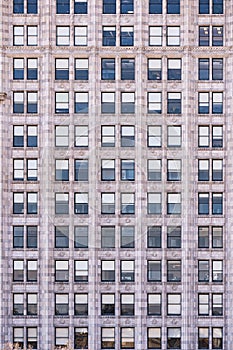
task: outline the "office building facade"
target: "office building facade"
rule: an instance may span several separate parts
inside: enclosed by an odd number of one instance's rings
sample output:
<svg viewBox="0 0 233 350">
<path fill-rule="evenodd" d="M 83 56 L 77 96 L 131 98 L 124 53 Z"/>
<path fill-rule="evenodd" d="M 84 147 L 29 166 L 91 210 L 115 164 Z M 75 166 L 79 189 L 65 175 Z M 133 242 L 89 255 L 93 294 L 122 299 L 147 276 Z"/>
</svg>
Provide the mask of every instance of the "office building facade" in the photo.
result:
<svg viewBox="0 0 233 350">
<path fill-rule="evenodd" d="M 208 349 L 231 350 L 233 342 L 232 327 L 233 240 L 231 236 L 233 192 L 232 128 L 233 4 L 230 0 L 25 0 L 0 0 L 1 24 L 0 80 L 1 190 L 1 251 L 0 348 L 8 342 L 35 349 L 48 350 L 69 344 L 70 348 L 98 350 L 107 349 L 181 349 L 185 350 Z"/>
</svg>

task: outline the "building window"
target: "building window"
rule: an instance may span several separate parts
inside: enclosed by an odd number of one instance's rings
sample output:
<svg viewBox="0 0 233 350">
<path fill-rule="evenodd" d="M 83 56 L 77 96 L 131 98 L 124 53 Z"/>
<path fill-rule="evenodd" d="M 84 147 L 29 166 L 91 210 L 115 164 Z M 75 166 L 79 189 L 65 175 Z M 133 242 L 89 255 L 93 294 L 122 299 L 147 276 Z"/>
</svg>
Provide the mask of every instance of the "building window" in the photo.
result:
<svg viewBox="0 0 233 350">
<path fill-rule="evenodd" d="M 27 0 L 27 13 L 30 14 L 37 14 L 38 12 L 38 6 L 37 2 L 39 1 L 36 0 Z"/>
<path fill-rule="evenodd" d="M 102 193 L 101 196 L 101 214 L 115 214 L 115 193 Z"/>
<path fill-rule="evenodd" d="M 160 159 L 148 159 L 147 162 L 147 180 L 150 181 L 161 181 L 162 177 L 162 160 Z"/>
<path fill-rule="evenodd" d="M 69 295 L 67 294 L 55 294 L 55 315 L 66 316 L 64 315 L 69 315 Z"/>
<path fill-rule="evenodd" d="M 36 46 L 38 45 L 37 41 L 38 39 L 38 35 L 37 30 L 38 32 L 37 26 L 27 26 L 27 46 Z"/>
<path fill-rule="evenodd" d="M 147 329 L 147 345 L 148 349 L 161 349 L 161 343 L 162 345 L 161 338 L 161 328 L 156 327 L 151 327 Z"/>
<path fill-rule="evenodd" d="M 75 262 L 74 281 L 77 282 L 88 282 L 88 261 L 86 260 L 76 260 Z"/>
<path fill-rule="evenodd" d="M 121 301 L 120 310 L 121 316 L 134 316 L 134 294 L 121 294 L 121 298 L 120 303 Z"/>
<path fill-rule="evenodd" d="M 121 260 L 120 277 L 120 281 L 123 282 L 134 282 L 135 276 L 135 262 L 130 260 Z"/>
<path fill-rule="evenodd" d="M 180 27 L 171 26 L 167 26 L 167 46 L 180 46 Z M 171 7 L 171 8 L 175 8 L 173 4 Z"/>
<path fill-rule="evenodd" d="M 223 80 L 223 58 L 213 58 L 212 61 L 212 80 Z"/>
<path fill-rule="evenodd" d="M 167 263 L 167 282 L 181 282 L 181 261 L 179 260 L 173 260 L 175 261 L 168 260 Z"/>
<path fill-rule="evenodd" d="M 167 181 L 181 181 L 181 160 L 177 159 L 173 160 L 169 159 L 167 161 Z"/>
<path fill-rule="evenodd" d="M 199 58 L 198 61 L 198 79 L 201 80 L 209 80 L 210 71 L 209 67 L 210 63 L 210 59 L 208 58 Z"/>
<path fill-rule="evenodd" d="M 13 248 L 23 248 L 24 246 L 24 227 L 22 226 L 13 226 Z"/>
<path fill-rule="evenodd" d="M 134 328 L 128 328 L 122 327 L 121 330 L 120 345 L 122 349 L 133 349 L 135 348 L 134 339 Z"/>
<path fill-rule="evenodd" d="M 209 328 L 205 327 L 199 327 L 198 330 L 198 349 L 209 349 Z"/>
<path fill-rule="evenodd" d="M 115 282 L 115 261 L 113 260 L 102 260 L 101 263 L 101 281 L 104 282 Z"/>
<path fill-rule="evenodd" d="M 198 147 L 209 147 L 209 141 L 210 137 L 209 132 L 209 126 L 199 126 L 198 129 Z"/>
<path fill-rule="evenodd" d="M 115 58 L 102 58 L 101 61 L 101 80 L 115 80 Z"/>
<path fill-rule="evenodd" d="M 162 306 L 162 299 L 161 294 L 148 294 L 147 299 L 147 315 L 150 316 L 161 316 Z"/>
<path fill-rule="evenodd" d="M 27 260 L 27 282 L 37 282 L 37 261 L 35 260 Z"/>
<path fill-rule="evenodd" d="M 13 162 L 13 180 L 16 181 L 23 181 L 24 179 L 24 160 L 22 159 L 14 159 Z"/>
<path fill-rule="evenodd" d="M 37 159 L 27 159 L 27 180 L 30 181 L 37 181 L 37 165 L 38 167 L 37 162 L 38 164 Z"/>
<path fill-rule="evenodd" d="M 55 226 L 55 248 L 69 248 L 69 226 Z"/>
<path fill-rule="evenodd" d="M 223 112 L 223 93 L 221 92 L 212 92 L 212 113 L 215 114 L 222 114 Z"/>
<path fill-rule="evenodd" d="M 167 0 L 167 14 L 180 14 L 180 0 Z"/>
<path fill-rule="evenodd" d="M 207 27 L 200 26 L 199 29 L 199 46 L 209 46 L 210 40 L 209 35 L 210 37 L 210 29 L 211 28 Z"/>
<path fill-rule="evenodd" d="M 167 294 L 167 315 L 170 316 L 180 316 L 181 314 L 181 294 Z"/>
<path fill-rule="evenodd" d="M 75 294 L 74 299 L 74 312 L 75 316 L 88 316 L 88 294 Z"/>
<path fill-rule="evenodd" d="M 13 0 L 13 13 L 16 14 L 23 14 L 24 12 L 24 0 Z"/>
<path fill-rule="evenodd" d="M 101 113 L 106 114 L 115 114 L 115 92 L 102 92 L 101 95 Z"/>
<path fill-rule="evenodd" d="M 74 163 L 75 176 L 74 177 L 75 181 L 88 181 L 88 160 L 78 159 L 80 160 L 75 160 Z"/>
<path fill-rule="evenodd" d="M 213 1 L 212 4 L 212 13 L 215 14 L 223 14 L 223 0 L 211 0 Z"/>
<path fill-rule="evenodd" d="M 29 193 L 28 191 L 27 196 L 27 214 L 37 214 L 38 208 L 38 198 L 37 200 L 38 194 L 36 193 Z"/>
<path fill-rule="evenodd" d="M 74 229 L 74 247 L 77 248 L 88 248 L 88 226 L 75 226 Z"/>
<path fill-rule="evenodd" d="M 134 147 L 135 145 L 135 127 L 133 126 L 121 126 L 121 147 Z"/>
<path fill-rule="evenodd" d="M 212 248 L 223 248 L 223 227 L 219 226 L 218 228 L 218 226 L 214 226 L 213 228 L 212 226 Z"/>
<path fill-rule="evenodd" d="M 24 261 L 22 260 L 14 260 L 13 263 L 13 281 L 16 282 L 24 282 Z"/>
<path fill-rule="evenodd" d="M 208 159 L 206 160 L 198 160 L 198 181 L 209 181 L 209 161 Z"/>
<path fill-rule="evenodd" d="M 168 193 L 167 196 L 167 214 L 170 215 L 180 215 L 181 213 L 181 193 Z"/>
<path fill-rule="evenodd" d="M 170 349 L 181 349 L 181 328 L 175 327 L 168 327 L 167 330 L 167 348 Z"/>
<path fill-rule="evenodd" d="M 212 282 L 222 282 L 223 280 L 223 261 L 221 260 L 213 260 L 212 263 Z"/>
<path fill-rule="evenodd" d="M 103 0 L 103 14 L 116 14 L 116 0 Z"/>
<path fill-rule="evenodd" d="M 27 79 L 30 80 L 37 80 L 38 78 L 38 59 L 36 58 L 28 58 L 27 61 Z"/>
<path fill-rule="evenodd" d="M 13 342 L 14 346 L 18 346 L 17 345 L 21 348 L 25 347 L 24 346 L 24 328 L 22 327 L 14 327 L 13 330 Z"/>
<path fill-rule="evenodd" d="M 181 248 L 181 226 L 168 226 L 167 229 L 167 248 Z"/>
<path fill-rule="evenodd" d="M 22 58 L 14 58 L 13 61 L 13 79 L 16 80 L 23 80 L 24 78 L 24 59 Z"/>
<path fill-rule="evenodd" d="M 38 138 L 37 133 L 38 135 L 37 126 L 28 126 L 27 129 L 27 147 L 36 147 L 38 146 L 37 142 Z"/>
<path fill-rule="evenodd" d="M 70 0 L 57 0 L 56 3 L 56 13 L 59 14 L 69 14 L 70 12 Z"/>
<path fill-rule="evenodd" d="M 69 181 L 69 160 L 60 159 L 56 159 L 55 162 L 55 180 L 58 181 Z"/>
<path fill-rule="evenodd" d="M 121 60 L 121 80 L 135 80 L 135 59 L 123 58 Z"/>
<path fill-rule="evenodd" d="M 212 349 L 222 349 L 223 347 L 223 328 L 217 327 L 213 327 L 212 330 Z"/>
<path fill-rule="evenodd" d="M 67 327 L 56 327 L 55 330 L 55 345 L 58 346 L 62 347 L 67 345 L 69 341 L 69 328 Z"/>
<path fill-rule="evenodd" d="M 223 147 L 223 127 L 221 126 L 212 126 L 212 147 L 215 148 Z"/>
<path fill-rule="evenodd" d="M 38 301 L 37 294 L 34 294 L 31 293 L 27 294 L 27 300 L 26 298 L 27 305 L 26 309 L 27 315 L 32 316 L 36 316 L 37 314 L 37 305 Z"/>
<path fill-rule="evenodd" d="M 161 268 L 162 268 L 161 262 L 159 259 L 158 261 L 154 260 L 151 260 L 147 261 L 147 281 L 150 282 L 161 282 L 162 280 Z"/>
<path fill-rule="evenodd" d="M 168 92 L 167 97 L 168 98 L 167 111 L 168 114 L 181 114 L 181 93 L 179 92 Z"/>
<path fill-rule="evenodd" d="M 101 129 L 101 146 L 104 147 L 115 147 L 115 126 L 102 126 Z"/>
<path fill-rule="evenodd" d="M 76 59 L 75 60 L 75 80 L 88 80 L 89 78 L 89 67 L 88 58 L 78 58 Z"/>
<path fill-rule="evenodd" d="M 198 214 L 201 215 L 209 215 L 209 194 L 207 193 L 199 193 L 198 196 Z"/>
<path fill-rule="evenodd" d="M 162 9 L 163 7 L 162 0 L 149 0 L 149 14 L 162 14 Z"/>
<path fill-rule="evenodd" d="M 160 26 L 150 26 L 149 29 L 149 46 L 162 46 L 162 27 Z"/>
<path fill-rule="evenodd" d="M 102 159 L 101 162 L 101 181 L 115 181 L 115 160 L 107 159 Z"/>
<path fill-rule="evenodd" d="M 13 92 L 13 113 L 24 113 L 24 93 L 22 92 Z"/>
<path fill-rule="evenodd" d="M 27 327 L 26 330 L 26 334 L 27 338 L 26 339 L 27 347 L 30 348 L 30 347 L 36 349 L 37 349 L 37 328 L 35 327 Z"/>
<path fill-rule="evenodd" d="M 106 327 L 102 327 L 101 330 L 101 348 L 104 349 L 115 349 L 115 329 L 113 328 Z"/>
<path fill-rule="evenodd" d="M 126 215 L 124 214 L 134 215 L 135 213 L 135 194 L 133 193 L 121 193 L 121 214 Z"/>
<path fill-rule="evenodd" d="M 223 213 L 223 194 L 221 193 L 212 193 L 212 214 L 215 215 L 222 215 Z"/>
<path fill-rule="evenodd" d="M 13 45 L 16 46 L 23 46 L 24 44 L 24 26 L 13 26 Z"/>
<path fill-rule="evenodd" d="M 23 214 L 24 212 L 24 193 L 20 192 L 16 192 L 18 193 L 13 193 L 13 214 Z"/>
<path fill-rule="evenodd" d="M 115 226 L 102 226 L 101 229 L 101 248 L 115 248 Z"/>
<path fill-rule="evenodd" d="M 213 26 L 212 29 L 212 46 L 223 46 L 223 27 L 221 26 Z"/>
<path fill-rule="evenodd" d="M 68 26 L 57 26 L 56 29 L 56 45 L 59 46 L 69 46 L 70 44 L 70 27 Z"/>
<path fill-rule="evenodd" d="M 75 113 L 83 114 L 87 114 L 88 113 L 89 105 L 88 98 L 89 100 L 88 92 L 75 92 Z"/>
<path fill-rule="evenodd" d="M 75 193 L 74 204 L 74 210 L 75 214 L 88 214 L 88 193 Z"/>
<path fill-rule="evenodd" d="M 56 114 L 60 114 L 69 113 L 69 92 L 55 92 L 55 112 Z"/>
<path fill-rule="evenodd" d="M 207 260 L 199 260 L 198 263 L 198 281 L 201 282 L 209 282 L 210 278 L 209 273 L 209 261 Z M 216 267 L 219 265 L 215 266 Z"/>
<path fill-rule="evenodd" d="M 87 148 L 89 143 L 88 130 L 88 126 L 78 125 L 80 126 L 75 126 L 75 147 Z"/>
<path fill-rule="evenodd" d="M 36 92 L 27 92 L 27 113 L 33 113 L 31 114 L 38 113 L 38 95 L 37 97 L 38 93 Z"/>
<path fill-rule="evenodd" d="M 161 244 L 162 238 L 161 240 L 162 231 L 162 227 L 160 226 L 148 226 L 147 229 L 147 248 L 161 248 Z"/>
<path fill-rule="evenodd" d="M 77 328 L 77 326 L 74 330 L 74 345 L 75 349 L 88 349 L 88 328 Z"/>
<path fill-rule="evenodd" d="M 74 0 L 74 14 L 87 14 L 88 12 L 88 5 L 87 0 Z"/>
<path fill-rule="evenodd" d="M 55 214 L 69 214 L 69 194 L 67 193 L 55 193 Z"/>
<path fill-rule="evenodd" d="M 167 79 L 170 80 L 181 80 L 181 59 L 168 59 L 167 66 Z"/>
<path fill-rule="evenodd" d="M 122 92 L 121 95 L 121 113 L 124 114 L 130 114 L 135 113 L 135 93 L 133 92 Z"/>
<path fill-rule="evenodd" d="M 123 248 L 134 248 L 135 246 L 135 227 L 133 226 L 121 226 L 121 243 L 120 247 Z"/>
<path fill-rule="evenodd" d="M 16 316 L 23 315 L 24 315 L 24 294 L 13 294 L 13 315 L 18 315 Z"/>
<path fill-rule="evenodd" d="M 208 227 L 203 226 L 199 226 L 198 229 L 198 248 L 209 248 L 209 227 L 207 226 Z"/>
<path fill-rule="evenodd" d="M 161 80 L 162 78 L 162 60 L 160 59 L 154 59 L 150 58 L 149 60 L 148 58 L 148 80 Z"/>
<path fill-rule="evenodd" d="M 162 213 L 162 197 L 161 193 L 148 193 L 147 196 L 147 214 L 156 214 L 158 215 Z"/>
<path fill-rule="evenodd" d="M 126 27 L 122 26 L 121 28 L 120 26 L 120 46 L 134 46 L 134 27 Z"/>
<path fill-rule="evenodd" d="M 136 161 L 127 159 L 128 160 L 121 160 L 121 181 L 134 181 L 135 179 L 135 162 Z"/>
<path fill-rule="evenodd" d="M 87 26 L 75 26 L 74 29 L 74 45 L 77 46 L 87 46 L 88 44 L 88 30 Z"/>
<path fill-rule="evenodd" d="M 162 93 L 160 92 L 148 92 L 147 97 L 148 95 L 148 113 L 159 114 L 163 113 L 162 112 Z"/>
<path fill-rule="evenodd" d="M 209 314 L 209 294 L 199 294 L 198 297 L 198 315 L 201 316 L 208 316 Z"/>
<path fill-rule="evenodd" d="M 153 126 L 148 126 L 147 133 L 147 143 L 148 147 L 159 147 L 159 149 L 162 145 L 162 128 L 160 125 L 157 125 Z"/>
<path fill-rule="evenodd" d="M 214 294 L 213 292 L 212 297 L 212 315 L 215 316 L 222 316 L 223 314 L 223 294 Z"/>
<path fill-rule="evenodd" d="M 167 127 L 167 131 L 168 135 L 167 136 L 167 143 L 168 147 L 181 147 L 181 126 L 177 126 L 173 125 L 174 126 L 169 126 Z"/>
<path fill-rule="evenodd" d="M 103 38 L 102 45 L 105 46 L 116 46 L 116 27 L 108 27 L 104 26 L 103 29 Z M 104 0 L 106 1 L 108 0 Z"/>
<path fill-rule="evenodd" d="M 68 147 L 69 145 L 69 126 L 55 126 L 55 146 L 58 147 Z"/>
<path fill-rule="evenodd" d="M 59 58 L 55 59 L 55 79 L 58 80 L 69 80 L 69 59 L 62 59 Z"/>
<path fill-rule="evenodd" d="M 120 0 L 120 13 L 123 14 L 133 14 L 134 12 L 134 0 Z"/>
<path fill-rule="evenodd" d="M 33 249 L 37 248 L 37 235 L 38 237 L 37 230 L 37 226 L 27 226 L 26 233 L 26 244 L 27 248 L 31 248 Z"/>
</svg>

